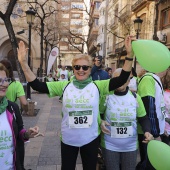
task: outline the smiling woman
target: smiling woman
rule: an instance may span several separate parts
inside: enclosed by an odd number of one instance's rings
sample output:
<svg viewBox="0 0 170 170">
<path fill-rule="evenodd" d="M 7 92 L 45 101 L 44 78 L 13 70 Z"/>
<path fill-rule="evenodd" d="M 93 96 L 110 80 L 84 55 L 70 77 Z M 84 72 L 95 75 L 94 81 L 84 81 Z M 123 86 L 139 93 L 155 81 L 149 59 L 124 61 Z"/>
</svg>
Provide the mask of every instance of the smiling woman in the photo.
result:
<svg viewBox="0 0 170 170">
<path fill-rule="evenodd" d="M 47 82 L 39 82 L 35 75 L 30 69 L 27 63 L 26 56 L 27 49 L 25 48 L 25 44 L 21 41 L 19 44 L 18 54 L 18 58 L 26 78 L 32 88 L 40 92 L 49 94 L 50 97 L 59 96 L 63 96 L 62 116 L 61 131 L 61 142 L 62 170 L 75 170 L 76 162 L 79 150 L 81 155 L 83 167 L 84 170 L 92 170 L 96 169 L 97 158 L 99 142 L 100 132 L 101 132 L 100 127 L 101 120 L 100 116 L 99 107 L 100 95 L 104 95 L 109 94 L 109 91 L 113 90 L 123 85 L 129 77 L 132 65 L 132 60 L 126 60 L 122 71 L 119 77 L 101 81 L 92 81 L 91 72 L 91 68 L 93 63 L 90 55 L 84 54 L 80 54 L 74 57 L 72 63 L 73 70 L 75 76 L 69 81 Z M 132 37 L 128 36 L 125 41 L 126 50 L 129 58 L 133 58 L 133 52 L 131 46 L 131 38 Z"/>
<path fill-rule="evenodd" d="M 7 100 L 6 96 L 6 92 L 9 84 L 11 80 L 12 79 L 8 78 L 9 74 L 8 71 L 5 66 L 0 63 L 0 133 L 1 151 L 0 161 L 1 169 L 8 169 L 15 170 L 13 169 L 22 170 L 21 167 L 18 151 L 18 145 L 20 140 L 26 141 L 30 138 L 28 137 L 33 137 L 38 134 L 39 129 L 37 126 L 33 128 L 30 128 L 27 132 L 23 127 L 23 123 L 21 115 L 19 109 L 18 105 L 12 102 Z"/>
</svg>

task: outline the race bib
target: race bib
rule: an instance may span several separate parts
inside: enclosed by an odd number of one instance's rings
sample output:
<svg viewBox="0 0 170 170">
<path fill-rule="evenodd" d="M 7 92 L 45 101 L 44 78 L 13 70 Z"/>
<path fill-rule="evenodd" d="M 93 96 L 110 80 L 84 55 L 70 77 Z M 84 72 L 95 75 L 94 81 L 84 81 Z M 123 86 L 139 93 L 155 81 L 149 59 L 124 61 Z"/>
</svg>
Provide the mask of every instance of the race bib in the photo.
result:
<svg viewBox="0 0 170 170">
<path fill-rule="evenodd" d="M 92 110 L 86 110 L 84 111 L 75 111 L 69 112 L 69 127 L 72 128 L 87 128 L 91 127 L 91 126 L 93 122 L 93 114 Z"/>
<path fill-rule="evenodd" d="M 132 122 L 111 122 L 111 137 L 116 138 L 125 138 L 132 137 L 133 135 L 133 131 Z"/>
</svg>

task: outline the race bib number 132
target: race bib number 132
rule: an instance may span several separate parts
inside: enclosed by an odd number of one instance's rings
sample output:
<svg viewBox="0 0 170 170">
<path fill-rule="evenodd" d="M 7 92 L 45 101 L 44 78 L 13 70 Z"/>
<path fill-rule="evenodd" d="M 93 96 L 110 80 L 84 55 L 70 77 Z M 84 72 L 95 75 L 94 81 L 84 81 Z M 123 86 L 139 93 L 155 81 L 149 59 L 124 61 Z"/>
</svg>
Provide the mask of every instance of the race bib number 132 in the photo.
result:
<svg viewBox="0 0 170 170">
<path fill-rule="evenodd" d="M 116 138 L 125 138 L 132 137 L 133 135 L 133 130 L 132 123 L 130 122 L 112 122 L 111 125 L 111 137 Z"/>
</svg>

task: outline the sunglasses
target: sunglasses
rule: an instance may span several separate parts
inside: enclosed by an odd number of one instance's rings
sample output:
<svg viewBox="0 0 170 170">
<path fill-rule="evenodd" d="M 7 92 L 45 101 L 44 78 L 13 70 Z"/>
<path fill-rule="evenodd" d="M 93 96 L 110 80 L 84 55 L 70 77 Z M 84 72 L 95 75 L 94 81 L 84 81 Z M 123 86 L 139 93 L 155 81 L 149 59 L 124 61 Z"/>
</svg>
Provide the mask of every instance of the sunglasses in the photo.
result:
<svg viewBox="0 0 170 170">
<path fill-rule="evenodd" d="M 85 71 L 86 71 L 91 67 L 86 65 L 79 66 L 81 65 L 76 65 L 72 67 L 76 70 L 80 70 L 81 68 Z"/>
</svg>

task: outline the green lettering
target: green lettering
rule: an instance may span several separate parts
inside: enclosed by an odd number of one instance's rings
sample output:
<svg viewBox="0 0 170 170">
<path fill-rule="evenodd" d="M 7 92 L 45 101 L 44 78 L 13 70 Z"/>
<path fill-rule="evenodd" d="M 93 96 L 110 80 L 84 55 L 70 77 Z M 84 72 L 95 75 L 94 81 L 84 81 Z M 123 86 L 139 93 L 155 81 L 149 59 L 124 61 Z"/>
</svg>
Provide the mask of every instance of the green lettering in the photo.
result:
<svg viewBox="0 0 170 170">
<path fill-rule="evenodd" d="M 8 141 L 8 137 L 5 137 L 4 140 L 6 143 Z"/>
</svg>

